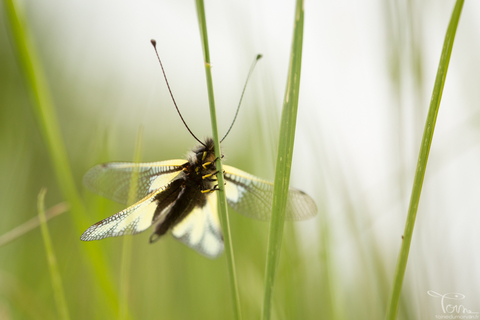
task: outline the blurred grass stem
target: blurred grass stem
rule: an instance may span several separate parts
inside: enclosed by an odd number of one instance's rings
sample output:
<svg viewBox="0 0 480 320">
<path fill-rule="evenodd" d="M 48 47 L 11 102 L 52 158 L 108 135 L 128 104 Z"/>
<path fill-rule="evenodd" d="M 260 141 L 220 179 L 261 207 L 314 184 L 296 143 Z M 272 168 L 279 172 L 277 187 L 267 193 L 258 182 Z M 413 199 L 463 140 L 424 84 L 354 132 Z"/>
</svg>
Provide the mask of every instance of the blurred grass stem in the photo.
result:
<svg viewBox="0 0 480 320">
<path fill-rule="evenodd" d="M 129 294 L 128 296 L 129 289 L 132 245 L 132 236 L 124 236 L 123 239 L 121 268 L 120 291 L 119 318 L 121 320 L 129 318 Z M 134 203 L 138 188 L 138 168 L 134 168 L 131 178 L 128 199 L 128 205 L 132 205 Z M 143 133 L 143 126 L 140 126 L 137 135 L 134 157 L 134 163 L 139 163 L 141 160 Z"/>
<path fill-rule="evenodd" d="M 54 297 L 55 299 L 59 317 L 59 319 L 66 320 L 70 319 L 64 291 L 60 274 L 52 243 L 48 229 L 46 215 L 45 217 L 44 201 L 46 193 L 46 189 L 42 188 L 38 196 L 37 206 L 41 229 L 42 235 L 44 242 L 49 269 L 50 271 L 52 284 Z"/>
<path fill-rule="evenodd" d="M 12 39 L 18 58 L 18 62 L 25 80 L 26 89 L 32 99 L 31 106 L 44 141 L 48 149 L 59 186 L 71 207 L 72 215 L 79 235 L 88 223 L 86 219 L 86 209 L 77 190 L 70 166 L 61 132 L 47 80 L 41 61 L 37 52 L 24 15 L 14 0 L 4 0 L 7 22 L 10 29 Z M 117 300 L 117 293 L 113 288 L 112 275 L 105 260 L 104 255 L 96 246 L 82 244 L 80 248 L 83 253 L 91 272 L 100 282 L 100 286 L 104 292 L 103 296 L 111 311 L 116 310 Z"/>
<path fill-rule="evenodd" d="M 38 215 L 31 219 L 15 228 L 0 236 L 0 247 L 1 247 L 9 243 L 40 226 L 40 220 Z M 70 206 L 65 202 L 61 202 L 45 211 L 45 217 L 46 221 L 47 221 L 59 215 L 68 211 Z"/>
</svg>

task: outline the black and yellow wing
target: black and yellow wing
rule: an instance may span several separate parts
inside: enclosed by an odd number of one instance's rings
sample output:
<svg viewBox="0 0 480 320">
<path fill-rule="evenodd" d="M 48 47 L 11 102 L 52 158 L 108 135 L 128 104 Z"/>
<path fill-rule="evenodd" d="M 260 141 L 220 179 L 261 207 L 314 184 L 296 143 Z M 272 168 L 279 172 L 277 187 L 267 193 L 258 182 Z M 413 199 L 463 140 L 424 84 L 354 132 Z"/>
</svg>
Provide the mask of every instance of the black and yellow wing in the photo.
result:
<svg viewBox="0 0 480 320">
<path fill-rule="evenodd" d="M 158 204 L 155 200 L 155 196 L 161 191 L 157 191 L 148 196 L 129 207 L 93 225 L 84 232 L 81 237 L 81 240 L 85 241 L 100 240 L 109 237 L 114 237 L 139 233 L 144 231 L 150 227 L 155 223 L 154 216 L 158 206 Z"/>
<path fill-rule="evenodd" d="M 135 188 L 132 202 L 136 202 L 144 198 L 153 192 L 163 188 L 180 175 L 185 164 L 189 162 L 185 160 L 169 160 L 165 161 L 144 163 L 118 162 L 114 162 L 96 165 L 85 174 L 83 181 L 85 186 L 93 192 L 122 204 L 127 204 L 129 198 L 130 188 L 133 173 L 137 172 L 137 188 Z"/>
<path fill-rule="evenodd" d="M 105 238 L 139 233 L 147 229 L 153 224 L 160 221 L 176 199 L 165 199 L 164 201 L 171 201 L 159 212 L 157 211 L 158 203 L 157 199 L 168 189 L 172 182 L 181 175 L 185 160 L 171 160 L 162 162 L 140 163 L 115 162 L 97 165 L 90 169 L 84 176 L 84 183 L 91 191 L 120 203 L 126 204 L 129 198 L 129 193 L 134 192 L 133 199 L 135 203 L 122 211 L 99 222 L 87 229 L 81 237 L 83 241 L 99 240 Z M 136 173 L 137 188 L 131 191 L 130 187 L 134 173 Z"/>
<path fill-rule="evenodd" d="M 270 220 L 271 214 L 273 195 L 273 183 L 259 178 L 236 168 L 227 165 L 223 165 L 225 172 L 224 176 L 226 181 L 225 191 L 228 204 L 237 212 L 248 217 L 261 220 Z M 317 208 L 315 203 L 311 197 L 305 193 L 295 188 L 290 188 L 287 201 L 286 216 L 286 220 L 305 220 L 314 217 L 317 213 Z"/>
<path fill-rule="evenodd" d="M 173 227 L 172 232 L 173 237 L 205 256 L 211 258 L 216 258 L 223 252 L 224 248 L 223 236 L 218 216 L 217 205 L 217 197 L 216 193 L 212 193 L 207 198 L 207 204 L 201 208 L 197 207 L 179 223 Z"/>
</svg>

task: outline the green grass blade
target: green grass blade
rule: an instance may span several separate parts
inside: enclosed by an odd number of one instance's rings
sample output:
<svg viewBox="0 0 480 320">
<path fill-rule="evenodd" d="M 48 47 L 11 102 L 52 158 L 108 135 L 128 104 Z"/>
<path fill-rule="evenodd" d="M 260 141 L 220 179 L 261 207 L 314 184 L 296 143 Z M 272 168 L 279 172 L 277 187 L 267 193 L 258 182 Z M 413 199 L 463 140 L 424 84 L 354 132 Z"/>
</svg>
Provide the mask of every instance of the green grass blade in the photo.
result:
<svg viewBox="0 0 480 320">
<path fill-rule="evenodd" d="M 281 121 L 279 144 L 276 166 L 272 212 L 272 217 L 269 236 L 266 269 L 263 314 L 263 320 L 269 320 L 271 317 L 274 285 L 280 253 L 284 228 L 285 214 L 293 153 L 299 93 L 303 40 L 304 10 L 302 0 L 297 0 L 296 7 L 294 29 L 288 76 Z"/>
<path fill-rule="evenodd" d="M 31 219 L 15 228 L 0 236 L 0 247 L 1 247 L 21 237 L 27 233 L 35 229 L 40 226 L 40 220 L 38 216 L 36 216 Z M 68 204 L 66 202 L 62 202 L 48 209 L 45 213 L 45 217 L 46 221 L 47 221 L 66 212 L 70 209 Z"/>
<path fill-rule="evenodd" d="M 240 301 L 235 269 L 235 264 L 231 236 L 229 220 L 227 212 L 227 204 L 224 189 L 224 179 L 223 174 L 217 174 L 218 184 L 220 189 L 217 193 L 218 203 L 218 212 L 222 227 L 228 271 L 229 273 L 230 285 L 233 303 L 233 311 L 235 319 L 240 320 L 241 316 Z M 206 24 L 205 11 L 203 0 L 197 0 L 196 5 L 203 50 L 207 83 L 212 131 L 215 148 L 215 154 L 217 158 L 216 167 L 219 172 L 223 172 L 221 160 L 221 154 L 220 143 L 218 135 L 218 131 L 212 78 L 208 40 L 207 28 Z"/>
<path fill-rule="evenodd" d="M 5 0 L 7 15 L 10 28 L 16 48 L 17 57 L 21 67 L 26 85 L 33 102 L 31 105 L 36 117 L 41 132 L 49 150 L 57 178 L 61 188 L 67 194 L 72 196 L 68 199 L 73 207 L 81 206 L 81 201 L 77 194 L 75 186 L 67 158 L 65 147 L 62 140 L 57 118 L 55 113 L 52 99 L 43 68 L 37 53 L 26 22 L 22 13 L 17 7 L 14 0 Z"/>
<path fill-rule="evenodd" d="M 123 239 L 120 286 L 119 317 L 120 320 L 127 319 L 129 318 L 129 295 L 128 297 L 129 287 L 130 273 L 132 238 L 129 236 L 124 236 Z M 128 206 L 134 203 L 138 187 L 138 168 L 132 171 L 132 174 L 128 198 Z M 134 157 L 134 162 L 138 164 L 141 160 L 143 133 L 143 126 L 140 126 L 137 136 Z"/>
<path fill-rule="evenodd" d="M 24 15 L 18 8 L 14 0 L 4 0 L 7 22 L 11 33 L 12 41 L 25 82 L 26 88 L 32 99 L 31 106 L 44 141 L 47 146 L 59 186 L 71 207 L 72 215 L 79 235 L 89 223 L 86 219 L 86 210 L 76 187 L 59 125 L 54 106 L 42 64 L 39 58 Z M 104 256 L 96 246 L 82 245 L 81 249 L 85 259 L 88 261 L 87 265 L 91 267 L 91 272 L 102 289 L 105 302 L 112 312 L 117 311 L 117 294 L 113 287 L 112 275 L 106 262 Z"/>
<path fill-rule="evenodd" d="M 387 312 L 386 319 L 391 320 L 395 319 L 409 253 L 416 216 L 422 188 L 431 144 L 446 77 L 456 32 L 464 1 L 462 0 L 457 0 L 450 21 L 446 34 L 436 77 L 429 109 L 422 139 L 412 191 L 402 243 L 397 263 L 390 303 Z"/>
<path fill-rule="evenodd" d="M 54 294 L 59 316 L 59 319 L 67 320 L 70 319 L 68 309 L 62 284 L 62 282 L 53 248 L 52 242 L 50 236 L 47 225 L 47 220 L 45 215 L 44 202 L 46 191 L 46 189 L 42 189 L 39 194 L 37 203 L 38 215 L 40 222 L 41 230 L 46 252 L 48 264 L 51 276 L 52 283 Z"/>
</svg>

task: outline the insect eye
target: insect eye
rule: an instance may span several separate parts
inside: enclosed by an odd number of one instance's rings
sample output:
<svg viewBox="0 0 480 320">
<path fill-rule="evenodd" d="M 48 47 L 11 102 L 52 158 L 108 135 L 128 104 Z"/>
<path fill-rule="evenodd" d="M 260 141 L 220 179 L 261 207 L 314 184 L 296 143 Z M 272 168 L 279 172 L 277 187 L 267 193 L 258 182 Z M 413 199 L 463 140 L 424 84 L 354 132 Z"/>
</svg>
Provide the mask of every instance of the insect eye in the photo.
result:
<svg viewBox="0 0 480 320">
<path fill-rule="evenodd" d="M 204 161 L 206 157 L 207 153 L 206 151 L 200 151 L 202 152 L 197 152 L 196 155 L 197 159 L 201 161 Z"/>
</svg>

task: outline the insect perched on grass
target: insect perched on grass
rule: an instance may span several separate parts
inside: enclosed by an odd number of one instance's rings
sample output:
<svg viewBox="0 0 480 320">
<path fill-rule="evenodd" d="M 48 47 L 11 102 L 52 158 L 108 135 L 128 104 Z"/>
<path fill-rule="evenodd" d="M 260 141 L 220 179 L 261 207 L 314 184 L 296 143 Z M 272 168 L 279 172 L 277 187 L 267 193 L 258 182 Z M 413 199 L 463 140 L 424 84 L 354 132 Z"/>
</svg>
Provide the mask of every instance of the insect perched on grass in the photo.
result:
<svg viewBox="0 0 480 320">
<path fill-rule="evenodd" d="M 133 199 L 134 204 L 119 212 L 95 224 L 86 230 L 80 238 L 84 241 L 99 240 L 105 238 L 139 233 L 156 224 L 155 229 L 149 240 L 154 242 L 171 229 L 172 236 L 206 257 L 217 258 L 224 250 L 223 238 L 218 216 L 216 192 L 218 188 L 216 175 L 221 173 L 216 170 L 213 139 L 207 138 L 203 143 L 189 129 L 178 108 L 172 94 L 161 62 L 157 52 L 157 56 L 175 107 L 187 129 L 200 145 L 193 149 L 187 160 L 171 160 L 147 163 L 114 162 L 98 165 L 92 168 L 85 174 L 84 183 L 92 191 L 115 201 L 126 204 L 128 199 Z M 237 212 L 255 219 L 266 220 L 270 219 L 273 194 L 273 184 L 230 166 L 224 165 L 225 193 L 228 204 Z M 286 214 L 287 220 L 303 220 L 313 217 L 317 211 L 316 205 L 311 197 L 299 190 L 291 188 L 288 195 Z M 235 117 L 229 129 L 221 141 L 228 135 L 236 119 L 246 86 L 246 82 Z M 247 78 L 247 83 L 256 61 L 262 56 L 257 56 Z M 151 40 L 156 52 L 156 43 Z"/>
</svg>

